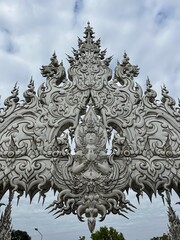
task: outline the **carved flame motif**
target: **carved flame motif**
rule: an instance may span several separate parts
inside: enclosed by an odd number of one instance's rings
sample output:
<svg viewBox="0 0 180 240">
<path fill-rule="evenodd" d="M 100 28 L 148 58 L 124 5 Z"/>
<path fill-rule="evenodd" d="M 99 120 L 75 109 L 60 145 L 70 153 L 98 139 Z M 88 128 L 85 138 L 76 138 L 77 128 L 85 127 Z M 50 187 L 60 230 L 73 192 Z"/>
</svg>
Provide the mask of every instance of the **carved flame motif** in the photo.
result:
<svg viewBox="0 0 180 240">
<path fill-rule="evenodd" d="M 122 62 L 118 62 L 113 75 L 109 65 L 112 57 L 105 58 L 106 50 L 101 50 L 100 40 L 95 40 L 92 28 L 88 22 L 84 35 L 84 40 L 78 39 L 78 50 L 73 49 L 73 56 L 68 56 L 70 67 L 67 74 L 62 62 L 59 63 L 55 52 L 51 58 L 50 64 L 42 66 L 41 70 L 42 74 L 46 79 L 46 83 L 41 85 L 36 94 L 33 79 L 31 79 L 27 89 L 24 93 L 24 101 L 19 102 L 17 83 L 13 89 L 11 95 L 4 102 L 5 107 L 0 112 L 0 198 L 9 190 L 19 192 L 19 197 L 24 194 L 29 195 L 31 200 L 38 192 L 45 200 L 45 193 L 52 188 L 59 192 L 57 200 L 52 203 L 51 207 L 57 216 L 72 213 L 77 215 L 80 220 L 87 217 L 90 231 L 94 230 L 96 217 L 100 216 L 101 221 L 110 213 L 119 214 L 134 207 L 125 198 L 124 191 L 130 189 L 137 193 L 137 199 L 144 191 L 150 198 L 157 192 L 161 195 L 166 191 L 174 189 L 180 197 L 180 115 L 179 106 L 175 108 L 175 102 L 164 85 L 162 89 L 162 98 L 160 104 L 156 100 L 157 93 L 152 89 L 151 81 L 148 78 L 144 95 L 140 86 L 134 82 L 134 77 L 138 77 L 139 67 L 131 64 L 125 52 Z M 75 153 L 71 152 L 70 139 L 75 143 Z M 107 154 L 106 145 L 109 140 L 111 148 L 111 154 Z"/>
</svg>

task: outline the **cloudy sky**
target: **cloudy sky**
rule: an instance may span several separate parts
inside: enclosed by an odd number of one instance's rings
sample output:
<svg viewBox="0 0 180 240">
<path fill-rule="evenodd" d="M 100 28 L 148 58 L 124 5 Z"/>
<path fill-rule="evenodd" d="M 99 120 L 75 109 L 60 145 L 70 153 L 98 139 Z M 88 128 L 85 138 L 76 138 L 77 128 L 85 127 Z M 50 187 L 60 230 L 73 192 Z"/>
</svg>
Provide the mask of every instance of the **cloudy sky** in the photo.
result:
<svg viewBox="0 0 180 240">
<path fill-rule="evenodd" d="M 77 48 L 77 36 L 82 38 L 84 29 L 89 20 L 96 34 L 96 39 L 101 38 L 102 45 L 102 49 L 108 48 L 107 55 L 109 56 L 113 55 L 113 59 L 111 64 L 112 70 L 115 66 L 116 62 L 122 58 L 124 51 L 128 53 L 132 63 L 140 66 L 140 72 L 137 81 L 144 89 L 146 80 L 148 75 L 160 98 L 161 87 L 164 83 L 176 101 L 180 95 L 180 4 L 180 0 L 125 0 L 76 0 L 0 0 L 0 84 L 1 106 L 5 98 L 9 96 L 14 85 L 17 81 L 20 88 L 21 95 L 26 88 L 31 77 L 35 80 L 36 88 L 46 80 L 41 76 L 39 68 L 43 65 L 49 64 L 49 59 L 55 50 L 59 60 L 63 60 L 66 70 L 69 66 L 66 58 L 66 54 L 71 54 L 72 47 Z M 33 240 L 40 240 L 40 234 L 34 230 L 36 226 L 43 235 L 43 240 L 78 240 L 79 235 L 86 235 L 89 240 L 89 233 L 86 223 L 80 223 L 75 216 L 69 216 L 54 220 L 53 216 L 44 210 L 47 205 L 56 198 L 49 192 L 44 206 L 37 203 L 37 197 L 30 206 L 28 199 L 22 199 L 17 208 L 14 201 L 13 212 L 13 225 L 15 229 L 25 230 L 31 235 Z M 154 198 L 152 205 L 145 195 L 139 206 L 132 192 L 129 197 L 138 208 L 135 213 L 129 214 L 129 220 L 123 218 L 118 216 L 108 216 L 106 220 L 102 223 L 97 225 L 97 229 L 101 226 L 105 225 L 114 227 L 123 232 L 127 240 L 149 240 L 151 237 L 160 235 L 167 231 L 167 225 L 166 206 L 164 206 L 160 198 Z M 173 193 L 173 206 L 179 198 Z M 180 213 L 180 209 L 176 206 L 176 211 Z"/>
</svg>

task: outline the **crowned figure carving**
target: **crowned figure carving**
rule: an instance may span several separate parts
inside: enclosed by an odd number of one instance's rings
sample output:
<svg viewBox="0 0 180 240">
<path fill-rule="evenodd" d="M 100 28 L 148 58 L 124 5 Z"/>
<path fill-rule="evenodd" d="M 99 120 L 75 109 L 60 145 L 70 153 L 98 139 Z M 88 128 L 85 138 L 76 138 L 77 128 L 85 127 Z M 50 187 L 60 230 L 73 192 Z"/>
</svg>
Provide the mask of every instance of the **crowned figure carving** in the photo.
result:
<svg viewBox="0 0 180 240">
<path fill-rule="evenodd" d="M 83 40 L 78 37 L 78 49 L 73 49 L 73 56 L 67 56 L 70 66 L 67 72 L 63 65 L 63 61 L 59 62 L 54 52 L 50 60 L 50 64 L 42 66 L 41 72 L 45 80 L 38 89 L 36 93 L 32 77 L 24 94 L 24 100 L 19 102 L 19 89 L 16 83 L 10 95 L 4 102 L 4 107 L 0 111 L 0 199 L 9 190 L 13 192 L 18 192 L 18 200 L 24 194 L 32 199 L 38 193 L 45 202 L 46 192 L 52 189 L 58 192 L 57 198 L 49 207 L 57 217 L 67 214 L 75 214 L 81 222 L 86 218 L 91 232 L 95 229 L 96 218 L 100 217 L 100 222 L 110 213 L 124 215 L 135 208 L 126 198 L 125 191 L 132 189 L 136 194 L 138 200 L 142 193 L 146 193 L 151 200 L 153 194 L 159 193 L 164 198 L 164 192 L 174 190 L 180 197 L 180 102 L 177 107 L 175 100 L 170 96 L 166 86 L 162 87 L 162 101 L 156 101 L 157 94 L 148 78 L 146 82 L 146 88 L 144 92 L 139 84 L 133 80 L 139 73 L 139 67 L 130 63 L 128 55 L 124 53 L 122 61 L 118 61 L 113 72 L 110 67 L 111 57 L 106 57 L 106 50 L 101 50 L 101 39 L 95 40 L 93 29 L 89 22 L 85 28 Z M 75 150 L 71 149 L 74 144 Z"/>
<path fill-rule="evenodd" d="M 74 211 L 76 208 L 76 213 L 79 219 L 83 222 L 83 214 L 88 218 L 88 225 L 91 232 L 94 230 L 97 216 L 101 214 L 101 221 L 105 218 L 107 213 L 111 211 L 115 213 L 122 214 L 128 210 L 133 210 L 129 207 L 134 207 L 131 203 L 124 198 L 126 198 L 122 190 L 116 189 L 117 181 L 119 179 L 118 166 L 107 154 L 106 148 L 107 138 L 107 134 L 106 129 L 101 120 L 96 114 L 91 104 L 87 111 L 87 112 L 77 127 L 74 134 L 75 142 L 75 155 L 69 155 L 69 160 L 63 164 L 56 162 L 54 164 L 54 179 L 58 190 L 62 185 L 62 180 L 60 183 L 58 176 L 60 176 L 68 182 L 68 189 L 65 189 L 59 193 L 57 200 L 52 203 L 48 208 L 53 207 L 51 211 L 56 211 L 55 214 L 59 214 L 58 216 Z"/>
<path fill-rule="evenodd" d="M 92 107 L 90 106 L 87 113 L 84 118 L 82 123 L 76 128 L 75 134 L 76 150 L 74 158 L 75 158 L 74 163 L 73 161 L 72 171 L 74 174 L 78 174 L 82 172 L 84 177 L 88 179 L 97 179 L 103 175 L 107 175 L 110 171 L 109 165 L 107 160 L 106 149 L 105 150 L 107 139 L 107 135 L 105 127 L 99 123 L 98 119 L 94 112 Z"/>
</svg>

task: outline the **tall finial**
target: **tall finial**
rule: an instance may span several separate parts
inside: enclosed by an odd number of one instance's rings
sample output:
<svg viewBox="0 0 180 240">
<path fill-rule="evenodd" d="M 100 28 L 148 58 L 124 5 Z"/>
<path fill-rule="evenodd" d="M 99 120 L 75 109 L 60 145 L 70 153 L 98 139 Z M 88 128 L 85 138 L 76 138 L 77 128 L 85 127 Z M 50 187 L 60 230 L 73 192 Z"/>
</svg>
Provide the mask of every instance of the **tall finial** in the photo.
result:
<svg viewBox="0 0 180 240">
<path fill-rule="evenodd" d="M 86 39 L 86 43 L 91 44 L 93 43 L 94 33 L 92 29 L 94 29 L 90 26 L 90 22 L 88 20 L 87 27 L 85 27 L 85 32 L 84 30 L 85 37 L 84 38 Z"/>
</svg>

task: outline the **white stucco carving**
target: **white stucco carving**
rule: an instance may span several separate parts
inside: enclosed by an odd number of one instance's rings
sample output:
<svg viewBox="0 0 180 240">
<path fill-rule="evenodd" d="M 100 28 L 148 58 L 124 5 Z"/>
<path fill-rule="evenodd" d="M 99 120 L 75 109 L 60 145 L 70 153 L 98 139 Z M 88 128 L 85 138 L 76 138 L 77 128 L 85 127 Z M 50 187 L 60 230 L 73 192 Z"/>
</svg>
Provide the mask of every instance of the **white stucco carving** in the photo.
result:
<svg viewBox="0 0 180 240">
<path fill-rule="evenodd" d="M 168 214 L 169 224 L 168 226 L 169 230 L 168 234 L 169 240 L 178 240 L 180 235 L 180 220 L 178 216 L 174 210 L 171 205 L 171 200 L 169 192 L 167 192 L 166 203 L 167 201 L 168 207 Z"/>
<path fill-rule="evenodd" d="M 176 107 L 174 99 L 168 95 L 166 87 L 162 87 L 162 98 L 160 104 L 156 100 L 156 95 L 148 78 L 145 93 L 138 84 L 134 82 L 134 78 L 138 76 L 139 68 L 131 64 L 125 52 L 122 62 L 118 62 L 113 73 L 109 66 L 112 57 L 105 58 L 106 50 L 102 51 L 100 47 L 100 40 L 94 40 L 94 33 L 89 22 L 84 33 L 84 40 L 78 39 L 78 50 L 73 49 L 73 56 L 68 56 L 70 66 L 67 76 L 63 63 L 59 63 L 54 52 L 50 64 L 41 68 L 42 75 L 46 78 L 46 82 L 40 86 L 36 94 L 32 78 L 24 95 L 24 102 L 19 102 L 17 84 L 13 89 L 10 96 L 4 102 L 5 107 L 0 111 L 0 198 L 9 189 L 19 193 L 19 197 L 24 194 L 29 195 L 31 200 L 37 192 L 43 197 L 52 188 L 59 192 L 58 198 L 51 206 L 55 213 L 61 215 L 73 213 L 82 221 L 83 216 L 87 217 L 90 231 L 94 229 L 96 217 L 100 216 L 101 221 L 110 213 L 121 214 L 134 208 L 124 195 L 124 191 L 130 189 L 136 192 L 138 197 L 144 192 L 150 197 L 158 192 L 161 196 L 164 191 L 174 190 L 180 196 L 180 106 Z M 108 141 L 112 142 L 111 154 L 107 154 L 106 145 Z M 71 154 L 70 137 L 75 143 L 75 153 Z"/>
<path fill-rule="evenodd" d="M 11 215 L 12 201 L 13 197 L 13 193 L 11 192 L 9 195 L 9 199 L 8 203 L 5 208 L 4 212 L 1 211 L 1 207 L 6 204 L 0 203 L 0 209 L 1 213 L 0 220 L 0 239 L 3 240 L 11 240 L 12 225 L 11 220 L 12 220 Z"/>
</svg>

